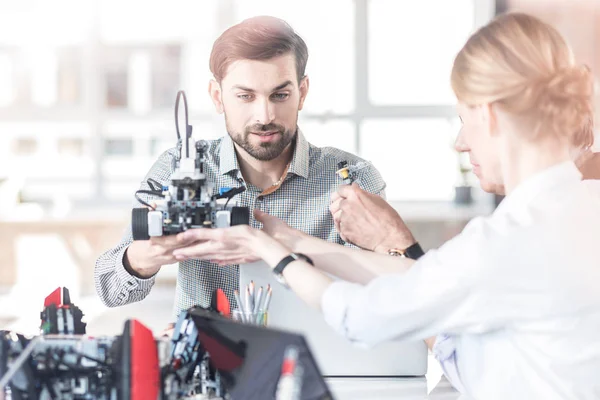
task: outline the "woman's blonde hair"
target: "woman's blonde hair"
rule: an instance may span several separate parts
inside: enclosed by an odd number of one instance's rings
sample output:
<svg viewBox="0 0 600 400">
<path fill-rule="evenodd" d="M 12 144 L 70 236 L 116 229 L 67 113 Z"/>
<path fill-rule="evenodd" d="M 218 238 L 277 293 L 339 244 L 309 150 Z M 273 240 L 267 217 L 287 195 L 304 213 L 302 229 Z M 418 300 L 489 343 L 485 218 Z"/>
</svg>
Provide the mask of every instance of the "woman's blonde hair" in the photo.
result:
<svg viewBox="0 0 600 400">
<path fill-rule="evenodd" d="M 509 13 L 497 17 L 473 34 L 455 58 L 451 76 L 451 83 L 458 100 L 472 106 L 493 103 L 518 118 L 520 123 L 529 124 L 533 134 L 532 139 L 541 134 L 553 134 L 567 137 L 574 146 L 587 147 L 593 145 L 593 98 L 594 84 L 591 72 L 586 66 L 576 65 L 572 51 L 556 29 L 536 18 L 522 13 Z"/>
</svg>

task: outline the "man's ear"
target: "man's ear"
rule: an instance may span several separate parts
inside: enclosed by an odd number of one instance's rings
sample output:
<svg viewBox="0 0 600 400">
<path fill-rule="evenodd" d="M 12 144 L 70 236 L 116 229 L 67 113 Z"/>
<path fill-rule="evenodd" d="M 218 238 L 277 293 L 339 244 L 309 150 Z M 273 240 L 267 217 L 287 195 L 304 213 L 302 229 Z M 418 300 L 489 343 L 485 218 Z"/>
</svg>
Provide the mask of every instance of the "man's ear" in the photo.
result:
<svg viewBox="0 0 600 400">
<path fill-rule="evenodd" d="M 302 110 L 304 102 L 308 93 L 309 87 L 309 80 L 308 76 L 305 76 L 301 79 L 299 87 L 300 97 L 298 110 Z"/>
<path fill-rule="evenodd" d="M 222 91 L 220 83 L 213 79 L 210 79 L 209 84 L 208 91 L 216 110 L 219 114 L 223 114 L 224 110 L 222 98 Z"/>
</svg>

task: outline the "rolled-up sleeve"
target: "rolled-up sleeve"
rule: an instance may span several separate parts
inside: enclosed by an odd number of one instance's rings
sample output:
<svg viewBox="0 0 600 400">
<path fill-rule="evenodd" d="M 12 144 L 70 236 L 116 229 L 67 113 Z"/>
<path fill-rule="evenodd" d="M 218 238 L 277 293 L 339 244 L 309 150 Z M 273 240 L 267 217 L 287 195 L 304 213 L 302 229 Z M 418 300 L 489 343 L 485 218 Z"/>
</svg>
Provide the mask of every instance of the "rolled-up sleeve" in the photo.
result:
<svg viewBox="0 0 600 400">
<path fill-rule="evenodd" d="M 96 263 L 95 274 L 95 280 L 96 290 L 100 298 L 105 305 L 111 307 L 119 306 L 142 300 L 147 296 L 155 282 L 154 276 L 147 279 L 141 279 L 131 275 L 125 268 L 123 264 L 123 258 L 128 247 L 131 242 L 131 238 L 124 238 L 120 244 L 115 248 L 110 250 L 99 257 Z M 130 231 L 124 235 L 126 236 L 130 235 Z"/>
<path fill-rule="evenodd" d="M 95 264 L 94 277 L 96 292 L 106 306 L 115 307 L 142 300 L 148 295 L 154 283 L 154 277 L 147 279 L 140 279 L 130 274 L 123 265 L 123 258 L 128 247 L 133 241 L 130 223 L 126 228 L 120 242 L 114 247 L 108 250 L 98 257 Z M 140 185 L 140 189 L 150 190 L 147 180 L 151 178 L 162 184 L 167 181 L 171 173 L 171 161 L 173 157 L 173 150 L 168 150 L 161 155 L 149 171 Z M 140 195 L 146 201 L 152 201 L 148 195 Z M 140 207 L 139 203 L 135 200 L 133 207 Z"/>
</svg>

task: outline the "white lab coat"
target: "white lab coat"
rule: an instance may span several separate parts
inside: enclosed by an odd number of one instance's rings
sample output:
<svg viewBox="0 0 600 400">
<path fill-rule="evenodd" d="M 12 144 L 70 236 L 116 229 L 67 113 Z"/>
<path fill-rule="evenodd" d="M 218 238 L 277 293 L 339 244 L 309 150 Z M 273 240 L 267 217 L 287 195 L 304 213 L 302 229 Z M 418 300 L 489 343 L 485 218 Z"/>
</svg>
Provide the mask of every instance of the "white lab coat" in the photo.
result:
<svg viewBox="0 0 600 400">
<path fill-rule="evenodd" d="M 429 251 L 406 273 L 378 277 L 365 286 L 335 281 L 322 296 L 322 308 L 326 319 L 332 327 L 351 340 L 371 344 L 393 339 L 421 339 L 442 333 L 433 351 L 456 389 L 475 398 L 488 399 L 600 399 L 600 237 L 600 181 L 581 181 L 581 175 L 573 163 L 568 162 L 554 166 L 526 180 L 505 199 L 491 216 L 472 220 L 459 235 L 436 250 Z"/>
</svg>

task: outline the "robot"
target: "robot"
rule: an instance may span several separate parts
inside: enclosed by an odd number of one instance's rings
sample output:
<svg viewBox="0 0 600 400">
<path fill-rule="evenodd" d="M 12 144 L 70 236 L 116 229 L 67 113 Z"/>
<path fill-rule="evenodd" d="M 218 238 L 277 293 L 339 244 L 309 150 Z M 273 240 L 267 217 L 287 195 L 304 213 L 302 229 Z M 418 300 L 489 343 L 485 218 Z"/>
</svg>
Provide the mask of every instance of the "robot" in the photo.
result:
<svg viewBox="0 0 600 400">
<path fill-rule="evenodd" d="M 234 196 L 245 191 L 245 187 L 229 188 L 220 188 L 217 194 L 213 194 L 213 185 L 207 180 L 205 162 L 205 158 L 209 147 L 206 141 L 200 140 L 194 143 L 196 153 L 195 158 L 190 158 L 190 143 L 192 132 L 192 126 L 188 124 L 188 114 L 187 101 L 184 91 L 179 91 L 176 98 L 175 111 L 175 120 L 177 136 L 177 151 L 174 161 L 174 171 L 171 177 L 169 186 L 164 186 L 151 178 L 147 182 L 151 190 L 137 190 L 135 197 L 146 208 L 133 208 L 132 213 L 132 232 L 134 240 L 147 240 L 151 237 L 176 234 L 192 228 L 219 228 L 245 224 L 249 224 L 250 212 L 247 207 L 238 207 L 233 203 L 229 204 Z M 183 98 L 185 121 L 185 140 L 181 138 L 178 119 L 179 103 Z M 156 201 L 151 204 L 141 199 L 139 194 L 144 194 L 156 197 Z M 185 156 L 181 153 L 185 142 Z"/>
<path fill-rule="evenodd" d="M 101 337 L 85 336 L 85 324 L 81 320 L 83 314 L 70 300 L 67 288 L 58 288 L 46 298 L 41 323 L 41 332 L 39 336 L 29 337 L 9 331 L 0 331 L 0 399 L 27 400 L 159 400 L 227 398 L 219 373 L 209 365 L 210 357 L 200 346 L 198 331 L 187 311 L 181 314 L 171 339 L 154 337 L 151 330 L 135 319 L 126 321 L 121 335 Z"/>
<path fill-rule="evenodd" d="M 160 391 L 160 375 L 157 346 L 151 331 L 137 320 L 127 320 L 121 336 L 95 338 L 79 335 L 42 335 L 30 339 L 12 332 L 0 331 L 0 398 L 5 394 L 9 394 L 12 400 L 57 400 L 137 400 L 158 399 Z"/>
<path fill-rule="evenodd" d="M 171 339 L 171 351 L 168 364 L 163 367 L 162 373 L 165 390 L 165 400 L 179 399 L 201 394 L 209 398 L 214 397 L 221 398 L 225 396 L 225 390 L 218 371 L 210 367 L 210 357 L 208 353 L 203 351 L 199 339 L 199 333 L 189 313 L 183 311 L 179 317 L 174 329 L 173 335 Z"/>
</svg>

